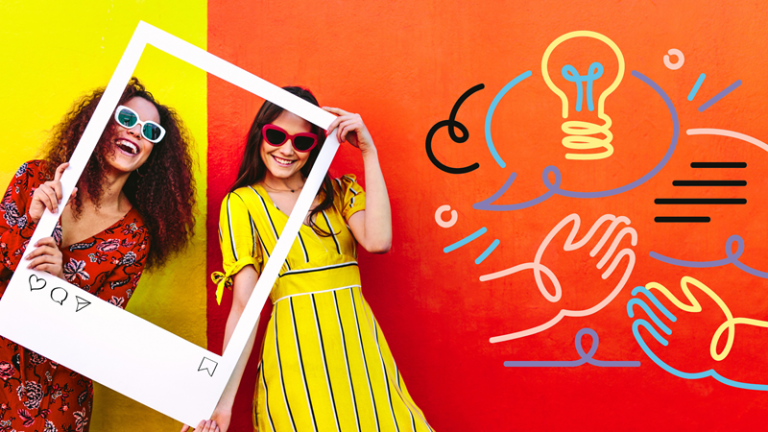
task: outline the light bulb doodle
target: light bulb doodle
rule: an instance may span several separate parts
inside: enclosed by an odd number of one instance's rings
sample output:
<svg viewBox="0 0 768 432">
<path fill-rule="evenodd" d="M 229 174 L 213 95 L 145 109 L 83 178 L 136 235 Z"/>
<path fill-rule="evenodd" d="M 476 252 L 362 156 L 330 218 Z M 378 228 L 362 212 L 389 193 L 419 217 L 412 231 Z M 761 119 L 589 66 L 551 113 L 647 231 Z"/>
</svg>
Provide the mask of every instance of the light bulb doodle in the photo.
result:
<svg viewBox="0 0 768 432">
<path fill-rule="evenodd" d="M 543 77 L 547 86 L 561 99 L 562 107 L 562 117 L 566 120 L 569 116 L 569 102 L 565 92 L 554 84 L 549 74 L 549 61 L 553 51 L 565 41 L 576 38 L 591 38 L 602 42 L 609 46 L 618 60 L 618 67 L 617 74 L 610 86 L 601 93 L 598 99 L 597 114 L 598 118 L 603 121 L 602 125 L 581 121 L 567 121 L 562 124 L 562 131 L 567 135 L 562 141 L 563 146 L 569 149 L 583 151 L 603 149 L 596 153 L 566 153 L 565 158 L 573 160 L 596 160 L 608 158 L 613 154 L 614 150 L 612 143 L 613 135 L 610 129 L 613 120 L 605 113 L 605 99 L 614 92 L 621 82 L 625 71 L 625 64 L 623 55 L 617 45 L 610 39 L 602 34 L 591 31 L 575 31 L 560 36 L 549 45 L 544 54 L 541 65 Z M 565 65 L 562 69 L 562 75 L 566 80 L 577 84 L 577 99 L 575 108 L 577 112 L 581 111 L 583 99 L 587 99 L 589 111 L 593 111 L 592 88 L 593 82 L 603 76 L 603 65 L 598 62 L 594 62 L 590 65 L 587 76 L 580 76 L 576 69 L 571 65 Z M 586 82 L 587 91 L 582 90 Z M 603 134 L 605 138 L 594 136 Z"/>
<path fill-rule="evenodd" d="M 710 342 L 709 355 L 716 361 L 722 361 L 729 355 L 735 340 L 736 325 L 745 325 L 760 328 L 768 328 L 768 322 L 749 318 L 735 317 L 722 299 L 710 288 L 698 280 L 690 276 L 685 276 L 681 279 L 680 286 L 689 304 L 678 299 L 671 291 L 661 284 L 656 282 L 649 282 L 645 287 L 639 286 L 632 291 L 633 298 L 627 303 L 627 312 L 630 319 L 635 317 L 633 306 L 638 305 L 645 311 L 652 322 L 668 335 L 672 335 L 672 330 L 656 315 L 645 301 L 636 297 L 640 293 L 644 294 L 662 314 L 673 323 L 678 322 L 678 317 L 671 313 L 656 297 L 650 290 L 655 290 L 662 294 L 680 310 L 690 313 L 701 313 L 703 308 L 689 287 L 694 286 L 716 304 L 724 315 L 726 319 L 715 331 Z M 633 322 L 632 329 L 634 337 L 641 348 L 656 364 L 669 373 L 678 377 L 686 379 L 699 379 L 710 377 L 726 385 L 747 390 L 768 391 L 768 385 L 742 382 L 726 378 L 713 369 L 697 372 L 685 372 L 671 366 L 659 358 L 653 350 L 648 346 L 639 332 L 639 327 L 644 327 L 658 343 L 665 347 L 669 346 L 669 342 L 661 335 L 651 323 L 644 319 L 638 318 Z M 720 342 L 725 333 L 726 337 L 724 344 Z M 718 352 L 718 346 L 723 346 L 722 350 Z"/>
<path fill-rule="evenodd" d="M 673 102 L 660 86 L 649 78 L 637 71 L 633 71 L 632 75 L 653 89 L 661 97 L 669 111 L 672 122 L 672 135 L 669 146 L 665 154 L 658 164 L 650 171 L 640 178 L 624 186 L 606 190 L 590 192 L 584 192 L 567 190 L 560 187 L 561 181 L 561 175 L 559 169 L 555 166 L 547 166 L 542 173 L 542 180 L 548 191 L 536 198 L 524 202 L 512 204 L 495 204 L 495 201 L 505 194 L 515 181 L 517 174 L 513 172 L 499 190 L 489 197 L 472 205 L 474 209 L 492 211 L 516 211 L 537 205 L 556 195 L 572 198 L 585 199 L 605 198 L 627 192 L 641 186 L 659 173 L 670 160 L 675 151 L 679 136 L 679 118 Z M 493 113 L 489 110 L 489 118 L 486 122 L 486 136 L 491 135 L 488 126 Z M 524 73 L 509 84 L 514 84 L 525 75 Z M 555 176 L 553 182 L 549 178 L 550 172 Z M 510 90 L 505 87 L 502 92 Z"/>
</svg>

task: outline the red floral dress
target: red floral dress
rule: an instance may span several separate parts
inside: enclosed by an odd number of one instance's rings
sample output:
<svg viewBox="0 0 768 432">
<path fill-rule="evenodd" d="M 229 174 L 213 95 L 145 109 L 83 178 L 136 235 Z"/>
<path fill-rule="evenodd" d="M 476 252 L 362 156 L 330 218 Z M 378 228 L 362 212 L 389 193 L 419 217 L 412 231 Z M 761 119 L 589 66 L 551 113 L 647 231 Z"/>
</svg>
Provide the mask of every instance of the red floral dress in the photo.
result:
<svg viewBox="0 0 768 432">
<path fill-rule="evenodd" d="M 92 408 L 93 385 L 91 380 L 1 336 L 0 338 L 0 432 L 22 431 L 49 432 L 87 431 Z M 74 244 L 62 250 L 65 278 L 71 283 L 120 308 L 125 308 L 139 281 L 149 248 L 149 234 L 138 211 L 134 207 L 119 221 L 100 233 Z M 0 299 L 7 288 L 10 279 L 36 227 L 29 219 L 28 211 L 35 189 L 48 179 L 43 169 L 45 161 L 30 161 L 19 167 L 0 204 Z M 61 244 L 61 225 L 54 232 L 54 239 Z M 29 321 L 18 325 L 35 325 L 34 316 Z"/>
</svg>

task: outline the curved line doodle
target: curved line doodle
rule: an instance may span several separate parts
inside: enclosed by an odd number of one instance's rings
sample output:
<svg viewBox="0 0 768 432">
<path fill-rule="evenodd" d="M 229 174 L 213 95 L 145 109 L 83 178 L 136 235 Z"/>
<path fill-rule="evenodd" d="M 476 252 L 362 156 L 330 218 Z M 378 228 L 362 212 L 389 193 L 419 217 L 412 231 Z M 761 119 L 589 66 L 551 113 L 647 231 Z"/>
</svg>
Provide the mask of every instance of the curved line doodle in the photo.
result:
<svg viewBox="0 0 768 432">
<path fill-rule="evenodd" d="M 683 267 L 694 268 L 708 268 L 719 267 L 732 264 L 744 272 L 756 277 L 768 279 L 768 272 L 761 271 L 744 264 L 739 260 L 745 249 L 745 243 L 742 237 L 738 235 L 731 235 L 726 241 L 725 249 L 726 253 L 726 258 L 709 261 L 690 261 L 668 257 L 659 253 L 652 251 L 649 253 L 650 257 L 667 264 Z M 738 246 L 736 252 L 731 251 L 734 243 Z"/>
<path fill-rule="evenodd" d="M 567 216 L 556 225 L 545 238 L 537 251 L 533 262 L 521 264 L 505 270 L 481 276 L 480 281 L 489 281 L 517 273 L 524 270 L 533 270 L 537 288 L 547 301 L 554 303 L 560 300 L 562 296 L 562 288 L 558 279 L 554 272 L 541 262 L 544 252 L 556 235 L 569 224 L 573 224 L 563 247 L 564 251 L 573 251 L 581 248 L 592 239 L 596 232 L 606 222 L 611 222 L 606 231 L 588 254 L 594 258 L 604 247 L 620 223 L 627 224 L 617 234 L 604 255 L 598 263 L 596 267 L 601 270 L 613 256 L 613 261 L 601 276 L 604 281 L 611 276 L 621 260 L 626 256 L 628 260 L 628 265 L 620 281 L 612 291 L 598 304 L 590 308 L 582 310 L 573 310 L 561 309 L 555 317 L 543 324 L 529 329 L 490 338 L 490 343 L 496 343 L 516 339 L 535 334 L 550 328 L 555 325 L 565 317 L 583 317 L 596 313 L 612 302 L 623 288 L 630 276 L 635 264 L 635 255 L 631 249 L 625 248 L 614 255 L 619 243 L 628 234 L 634 247 L 637 243 L 637 234 L 633 227 L 629 227 L 630 220 L 624 216 L 604 215 L 597 220 L 579 241 L 575 241 L 576 234 L 579 230 L 581 222 L 579 214 L 572 214 Z M 545 274 L 554 287 L 554 294 L 549 293 L 541 277 L 541 273 Z"/>
<path fill-rule="evenodd" d="M 441 121 L 435 124 L 429 131 L 426 138 L 426 151 L 430 160 L 436 167 L 445 172 L 452 174 L 466 174 L 479 168 L 479 163 L 475 163 L 465 167 L 460 168 L 450 167 L 442 163 L 437 159 L 432 150 L 432 140 L 435 133 L 443 127 L 448 127 L 448 131 L 452 141 L 459 143 L 463 143 L 467 141 L 469 137 L 469 131 L 463 124 L 455 120 L 457 114 L 459 109 L 469 96 L 484 88 L 484 84 L 478 84 L 462 94 L 452 108 L 449 119 Z M 455 127 L 461 131 L 462 135 L 458 136 L 455 131 Z"/>
<path fill-rule="evenodd" d="M 521 74 L 504 86 L 494 98 L 487 112 L 485 123 L 485 132 L 486 142 L 490 152 L 497 163 L 501 168 L 505 168 L 506 164 L 498 153 L 493 142 L 491 131 L 491 124 L 494 112 L 498 104 L 501 100 L 511 89 L 524 80 L 532 76 L 532 71 L 529 70 Z"/>
<path fill-rule="evenodd" d="M 730 310 L 721 298 L 713 291 L 703 283 L 690 276 L 686 276 L 681 279 L 681 289 L 691 305 L 683 303 L 664 286 L 655 282 L 650 282 L 644 287 L 636 287 L 632 292 L 633 297 L 642 292 L 671 322 L 676 322 L 677 318 L 666 309 L 649 290 L 657 290 L 680 309 L 690 313 L 697 313 L 702 311 L 702 307 L 690 290 L 689 285 L 693 285 L 703 292 L 719 306 L 721 310 L 726 316 L 726 321 L 720 325 L 713 335 L 710 345 L 710 356 L 717 361 L 721 361 L 727 357 L 732 347 L 735 337 L 735 325 L 740 324 L 768 328 L 768 322 L 746 318 L 734 318 Z M 663 346 L 668 346 L 669 342 L 656 330 L 654 326 L 644 319 L 637 319 L 633 322 L 632 329 L 633 335 L 640 347 L 652 361 L 671 374 L 684 379 L 698 379 L 711 377 L 726 385 L 743 389 L 763 391 L 768 391 L 768 385 L 741 382 L 725 378 L 713 369 L 694 373 L 684 372 L 670 366 L 659 358 L 647 345 L 639 332 L 639 328 L 643 327 Z M 644 300 L 634 298 L 627 303 L 627 311 L 630 318 L 634 317 L 632 305 L 640 305 L 648 313 L 650 308 Z M 672 331 L 652 312 L 648 315 L 654 323 L 661 328 L 666 334 L 671 335 Z M 728 334 L 725 346 L 721 352 L 717 353 L 717 346 L 722 336 L 727 330 Z"/>
<path fill-rule="evenodd" d="M 591 328 L 582 328 L 577 333 L 574 340 L 575 347 L 581 359 L 570 361 L 504 361 L 504 367 L 577 367 L 587 363 L 599 367 L 638 367 L 642 364 L 638 361 L 606 361 L 594 359 L 593 357 L 597 350 L 599 343 L 599 338 L 597 333 Z M 585 334 L 591 335 L 592 340 L 592 344 L 589 351 L 585 354 L 583 346 L 582 339 Z"/>
<path fill-rule="evenodd" d="M 665 66 L 671 70 L 678 70 L 683 66 L 685 62 L 685 57 L 681 50 L 675 49 L 670 49 L 667 55 L 664 55 L 663 60 Z M 670 59 L 670 56 L 674 56 L 677 57 L 677 61 L 673 63 Z"/>
<path fill-rule="evenodd" d="M 458 214 L 456 210 L 451 210 L 450 205 L 443 205 L 437 208 L 435 215 L 435 220 L 438 225 L 443 228 L 449 228 L 455 225 L 458 219 Z M 451 217 L 448 221 L 442 220 L 442 214 L 449 211 L 450 211 Z"/>
<path fill-rule="evenodd" d="M 705 128 L 693 128 L 686 130 L 686 134 L 690 136 L 699 135 L 712 135 L 729 137 L 738 139 L 754 145 L 768 153 L 768 144 L 755 138 L 742 133 L 723 129 Z"/>
<path fill-rule="evenodd" d="M 679 118 L 673 103 L 669 97 L 658 84 L 639 72 L 633 70 L 632 75 L 640 80 L 655 90 L 665 103 L 670 113 L 673 125 L 672 137 L 667 151 L 659 163 L 649 172 L 640 178 L 626 185 L 612 189 L 592 192 L 582 192 L 565 190 L 560 188 L 561 176 L 559 169 L 554 166 L 548 166 L 543 170 L 542 177 L 543 182 L 548 191 L 539 197 L 518 204 L 497 205 L 493 203 L 506 193 L 516 179 L 516 173 L 512 173 L 502 187 L 490 197 L 477 203 L 473 204 L 473 208 L 478 210 L 499 211 L 511 211 L 523 209 L 534 206 L 549 199 L 556 194 L 565 197 L 583 199 L 603 198 L 617 195 L 635 189 L 648 181 L 661 171 L 671 158 L 676 148 L 679 136 Z M 490 134 L 488 119 L 486 125 L 486 140 Z M 550 173 L 554 174 L 554 182 L 550 182 L 549 177 Z"/>
</svg>

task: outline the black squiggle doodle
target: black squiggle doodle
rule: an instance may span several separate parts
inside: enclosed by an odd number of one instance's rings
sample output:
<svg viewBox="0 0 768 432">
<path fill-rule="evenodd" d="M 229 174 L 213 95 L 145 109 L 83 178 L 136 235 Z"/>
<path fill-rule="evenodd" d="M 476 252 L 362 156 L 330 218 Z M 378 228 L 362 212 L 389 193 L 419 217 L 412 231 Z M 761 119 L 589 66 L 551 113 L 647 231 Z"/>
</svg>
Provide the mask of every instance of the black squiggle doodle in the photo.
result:
<svg viewBox="0 0 768 432">
<path fill-rule="evenodd" d="M 445 172 L 452 174 L 466 174 L 479 168 L 479 163 L 475 163 L 465 167 L 460 168 L 450 167 L 440 162 L 435 156 L 432 150 L 432 140 L 435 133 L 443 127 L 448 127 L 449 134 L 452 140 L 457 143 L 463 143 L 467 141 L 469 137 L 469 131 L 463 124 L 455 120 L 458 110 L 468 97 L 480 90 L 484 89 L 484 84 L 479 84 L 464 92 L 453 106 L 449 119 L 440 121 L 433 126 L 428 133 L 426 139 L 426 151 L 430 160 L 436 167 Z M 461 136 L 456 134 L 455 127 L 461 131 Z"/>
</svg>

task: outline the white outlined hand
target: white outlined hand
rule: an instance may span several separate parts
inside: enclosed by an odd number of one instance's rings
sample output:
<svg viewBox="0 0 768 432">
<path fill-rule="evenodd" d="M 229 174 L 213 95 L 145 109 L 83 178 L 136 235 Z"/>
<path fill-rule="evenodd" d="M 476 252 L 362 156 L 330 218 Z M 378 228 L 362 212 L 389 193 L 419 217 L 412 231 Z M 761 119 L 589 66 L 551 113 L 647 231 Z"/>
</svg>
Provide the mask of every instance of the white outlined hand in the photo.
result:
<svg viewBox="0 0 768 432">
<path fill-rule="evenodd" d="M 637 246 L 637 232 L 629 226 L 630 220 L 624 216 L 604 215 L 597 220 L 583 238 L 576 242 L 575 238 L 580 226 L 581 221 L 578 214 L 572 214 L 567 216 L 556 225 L 546 237 L 538 249 L 534 261 L 518 265 L 503 271 L 481 276 L 480 281 L 486 281 L 493 280 L 526 270 L 533 270 L 537 286 L 543 297 L 554 304 L 562 298 L 562 287 L 557 277 L 551 269 L 540 262 L 544 252 L 556 235 L 569 224 L 574 223 L 563 248 L 566 252 L 578 250 L 588 243 L 605 222 L 611 222 L 606 231 L 589 253 L 590 257 L 595 257 L 605 246 L 620 224 L 628 225 L 619 230 L 609 247 L 596 266 L 601 271 L 612 257 L 609 267 L 601 274 L 602 280 L 608 279 L 618 267 L 620 261 L 626 256 L 629 261 L 621 279 L 608 295 L 596 305 L 584 310 L 573 310 L 561 309 L 555 317 L 541 325 L 525 330 L 491 338 L 491 344 L 515 339 L 535 334 L 550 328 L 559 322 L 564 316 L 577 317 L 587 316 L 597 312 L 606 306 L 616 297 L 626 284 L 634 267 L 636 260 L 633 250 L 629 248 L 623 248 L 616 254 L 620 241 L 626 236 L 630 236 L 632 246 Z M 542 279 L 542 273 L 547 276 L 554 287 L 554 293 L 549 292 Z"/>
</svg>

